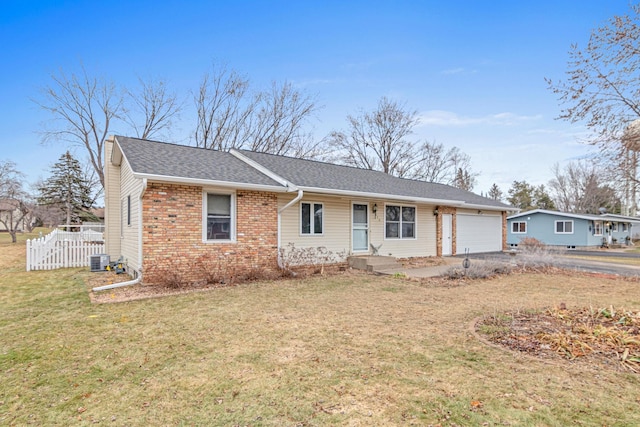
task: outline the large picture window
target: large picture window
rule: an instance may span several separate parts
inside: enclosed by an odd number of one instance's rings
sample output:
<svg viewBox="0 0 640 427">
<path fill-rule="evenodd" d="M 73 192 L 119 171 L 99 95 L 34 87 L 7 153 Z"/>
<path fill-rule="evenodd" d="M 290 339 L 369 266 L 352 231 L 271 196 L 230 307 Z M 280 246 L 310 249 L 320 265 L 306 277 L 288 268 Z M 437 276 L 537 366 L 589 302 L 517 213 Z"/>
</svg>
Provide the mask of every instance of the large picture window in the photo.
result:
<svg viewBox="0 0 640 427">
<path fill-rule="evenodd" d="M 319 235 L 323 234 L 323 204 L 319 203 L 301 202 L 301 234 L 306 235 Z"/>
<path fill-rule="evenodd" d="M 416 222 L 416 207 L 393 205 L 387 205 L 385 208 L 385 237 L 392 239 L 396 238 L 403 239 L 411 239 L 415 238 Z"/>
<path fill-rule="evenodd" d="M 231 194 L 222 194 L 206 193 L 206 241 L 226 241 L 233 240 L 233 203 L 234 199 Z"/>
<path fill-rule="evenodd" d="M 572 234 L 573 232 L 573 221 L 555 221 L 555 233 L 558 234 Z"/>
</svg>

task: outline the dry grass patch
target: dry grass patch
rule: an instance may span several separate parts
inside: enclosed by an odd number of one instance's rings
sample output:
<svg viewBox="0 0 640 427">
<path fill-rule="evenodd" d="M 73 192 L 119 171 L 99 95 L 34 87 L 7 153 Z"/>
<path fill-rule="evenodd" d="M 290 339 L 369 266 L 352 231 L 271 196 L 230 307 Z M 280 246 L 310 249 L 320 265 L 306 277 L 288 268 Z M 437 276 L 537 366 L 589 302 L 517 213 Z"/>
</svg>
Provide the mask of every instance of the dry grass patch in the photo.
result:
<svg viewBox="0 0 640 427">
<path fill-rule="evenodd" d="M 512 310 L 535 310 L 565 302 L 574 306 L 618 306 L 636 310 L 640 305 L 636 282 L 570 274 L 520 274 L 466 282 L 464 286 L 442 287 L 395 278 L 360 274 L 253 283 L 203 292 L 115 304 L 91 304 L 85 281 L 93 275 L 84 269 L 26 273 L 23 266 L 4 266 L 0 271 L 0 403 L 1 425 L 253 425 L 257 426 L 392 425 L 640 425 L 640 383 L 637 375 L 607 370 L 594 373 L 578 365 L 550 365 L 488 346 L 478 340 L 468 326 L 478 316 Z M 0 245 L 0 251 L 15 249 Z"/>
</svg>

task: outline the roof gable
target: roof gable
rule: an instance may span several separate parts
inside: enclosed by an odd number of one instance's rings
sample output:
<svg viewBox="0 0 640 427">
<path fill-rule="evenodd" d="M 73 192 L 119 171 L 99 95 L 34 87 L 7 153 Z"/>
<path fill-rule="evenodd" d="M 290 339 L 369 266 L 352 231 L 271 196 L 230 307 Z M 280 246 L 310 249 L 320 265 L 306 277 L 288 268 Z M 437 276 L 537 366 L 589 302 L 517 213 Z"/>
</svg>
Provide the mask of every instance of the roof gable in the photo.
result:
<svg viewBox="0 0 640 427">
<path fill-rule="evenodd" d="M 152 178 L 177 178 L 206 181 L 278 187 L 284 188 L 282 184 L 264 174 L 227 152 L 206 149 L 126 137 L 116 136 L 116 141 L 135 175 Z"/>
</svg>

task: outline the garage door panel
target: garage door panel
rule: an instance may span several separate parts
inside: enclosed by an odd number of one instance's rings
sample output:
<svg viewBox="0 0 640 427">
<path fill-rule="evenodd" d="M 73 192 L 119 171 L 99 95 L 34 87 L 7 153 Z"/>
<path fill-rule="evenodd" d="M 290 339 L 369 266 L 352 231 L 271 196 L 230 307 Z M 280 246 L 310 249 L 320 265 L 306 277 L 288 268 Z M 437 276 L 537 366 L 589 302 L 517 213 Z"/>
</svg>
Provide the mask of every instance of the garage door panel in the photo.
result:
<svg viewBox="0 0 640 427">
<path fill-rule="evenodd" d="M 463 254 L 467 248 L 470 253 L 493 252 L 502 250 L 502 217 L 495 215 L 486 215 L 458 214 L 456 220 L 456 253 Z"/>
</svg>

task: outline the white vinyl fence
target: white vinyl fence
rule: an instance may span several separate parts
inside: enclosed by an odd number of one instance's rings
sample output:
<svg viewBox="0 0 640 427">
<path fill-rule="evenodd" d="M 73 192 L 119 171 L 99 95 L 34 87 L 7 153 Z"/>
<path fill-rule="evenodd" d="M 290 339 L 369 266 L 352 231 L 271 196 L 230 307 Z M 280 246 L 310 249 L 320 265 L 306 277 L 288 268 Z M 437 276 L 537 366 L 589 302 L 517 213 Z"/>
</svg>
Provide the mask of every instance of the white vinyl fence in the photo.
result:
<svg viewBox="0 0 640 427">
<path fill-rule="evenodd" d="M 26 245 L 26 270 L 48 270 L 60 268 L 91 266 L 89 256 L 104 253 L 105 249 L 104 241 L 102 232 L 98 231 L 93 227 L 85 229 L 81 228 L 79 232 L 70 232 L 57 229 L 45 236 L 35 239 L 27 240 Z"/>
</svg>

